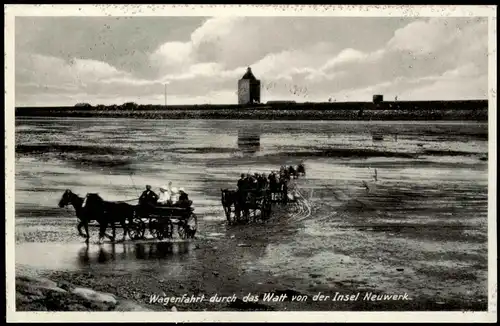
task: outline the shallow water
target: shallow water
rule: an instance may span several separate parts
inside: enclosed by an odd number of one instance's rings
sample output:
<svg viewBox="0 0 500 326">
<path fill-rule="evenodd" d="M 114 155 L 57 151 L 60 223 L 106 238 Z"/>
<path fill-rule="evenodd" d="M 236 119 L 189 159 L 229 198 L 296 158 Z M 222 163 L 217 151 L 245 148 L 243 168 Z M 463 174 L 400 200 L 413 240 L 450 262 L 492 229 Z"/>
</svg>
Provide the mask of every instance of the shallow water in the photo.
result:
<svg viewBox="0 0 500 326">
<path fill-rule="evenodd" d="M 231 236 L 224 224 L 225 219 L 220 202 L 220 188 L 234 188 L 240 173 L 272 171 L 283 165 L 305 163 L 308 177 L 296 181 L 302 196 L 301 202 L 283 223 L 283 228 L 296 230 L 268 244 L 258 255 L 254 252 L 246 258 L 246 268 L 268 270 L 275 274 L 297 277 L 308 283 L 310 273 L 318 274 L 313 282 L 328 285 L 335 281 L 353 281 L 384 291 L 408 291 L 417 295 L 486 295 L 487 253 L 487 161 L 482 160 L 487 154 L 487 123 L 414 122 L 338 122 L 174 120 L 92 119 L 16 119 L 16 261 L 19 267 L 29 266 L 41 269 L 71 269 L 104 268 L 133 270 L 152 267 L 164 274 L 187 273 L 183 269 L 186 260 L 196 259 L 196 251 L 187 245 L 157 245 L 127 243 L 110 247 L 90 247 L 88 254 L 76 234 L 76 220 L 71 209 L 58 209 L 57 204 L 64 190 L 69 189 L 80 195 L 95 191 L 108 200 L 136 199 L 146 183 L 155 189 L 171 180 L 176 187 L 184 187 L 192 200 L 200 220 L 200 241 Z M 249 136 L 260 138 L 260 144 L 249 144 L 242 139 Z M 384 141 L 372 141 L 373 132 L 385 134 Z M 159 247 L 164 254 L 140 254 Z M 169 268 L 162 268 L 164 259 L 171 263 Z"/>
</svg>

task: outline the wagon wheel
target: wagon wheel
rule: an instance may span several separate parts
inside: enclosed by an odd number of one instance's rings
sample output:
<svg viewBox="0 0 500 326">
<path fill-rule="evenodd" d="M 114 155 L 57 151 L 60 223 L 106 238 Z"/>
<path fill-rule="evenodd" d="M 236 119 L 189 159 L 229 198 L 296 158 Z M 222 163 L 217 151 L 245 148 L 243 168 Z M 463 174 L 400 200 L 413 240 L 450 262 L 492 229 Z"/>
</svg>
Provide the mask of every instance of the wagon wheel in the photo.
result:
<svg viewBox="0 0 500 326">
<path fill-rule="evenodd" d="M 140 217 L 136 216 L 135 215 L 131 222 L 128 226 L 128 230 L 129 236 L 132 240 L 135 240 L 144 239 L 144 235 L 146 227 L 145 223 L 144 223 Z"/>
<path fill-rule="evenodd" d="M 156 238 L 157 236 L 157 231 L 159 227 L 159 222 L 157 218 L 151 217 L 149 220 L 149 232 L 151 235 L 151 236 Z"/>
<path fill-rule="evenodd" d="M 196 214 L 192 213 L 186 220 L 181 220 L 178 225 L 178 234 L 181 239 L 185 239 L 188 237 L 187 230 L 189 229 L 194 230 L 192 229 L 196 230 L 198 226 L 197 218 Z"/>
<path fill-rule="evenodd" d="M 184 222 L 180 222 L 178 225 L 178 234 L 181 239 L 185 239 L 187 234 L 186 230 L 187 226 L 188 225 Z"/>
<path fill-rule="evenodd" d="M 173 232 L 173 224 L 172 222 L 169 218 L 168 220 L 158 224 L 158 227 L 156 231 L 156 237 L 160 240 L 162 240 L 166 238 L 172 238 Z"/>
</svg>

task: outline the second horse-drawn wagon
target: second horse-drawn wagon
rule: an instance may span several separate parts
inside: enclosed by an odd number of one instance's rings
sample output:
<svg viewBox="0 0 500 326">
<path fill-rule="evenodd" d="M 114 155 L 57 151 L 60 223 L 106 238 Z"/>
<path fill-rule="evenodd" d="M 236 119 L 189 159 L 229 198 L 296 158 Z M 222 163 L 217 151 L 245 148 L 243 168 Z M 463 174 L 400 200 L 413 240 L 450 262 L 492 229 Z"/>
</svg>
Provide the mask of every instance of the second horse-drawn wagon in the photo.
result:
<svg viewBox="0 0 500 326">
<path fill-rule="evenodd" d="M 268 178 L 265 174 L 254 174 L 254 176 L 242 174 L 236 190 L 225 189 L 221 189 L 221 203 L 223 207 L 226 218 L 229 224 L 259 220 L 263 221 L 269 219 L 271 215 L 273 203 L 287 204 L 288 201 L 294 200 L 295 196 L 290 196 L 289 189 L 291 180 L 296 178 L 300 175 L 305 175 L 305 168 L 301 163 L 296 170 L 292 166 L 288 169 L 282 167 L 279 177 L 274 171 Z"/>
<path fill-rule="evenodd" d="M 260 190 L 254 190 L 242 191 L 225 189 L 221 189 L 221 200 L 228 223 L 231 224 L 239 222 L 247 222 L 251 220 L 255 221 L 256 219 L 265 220 L 270 217 L 272 209 L 272 198 L 271 193 L 268 189 Z"/>
</svg>

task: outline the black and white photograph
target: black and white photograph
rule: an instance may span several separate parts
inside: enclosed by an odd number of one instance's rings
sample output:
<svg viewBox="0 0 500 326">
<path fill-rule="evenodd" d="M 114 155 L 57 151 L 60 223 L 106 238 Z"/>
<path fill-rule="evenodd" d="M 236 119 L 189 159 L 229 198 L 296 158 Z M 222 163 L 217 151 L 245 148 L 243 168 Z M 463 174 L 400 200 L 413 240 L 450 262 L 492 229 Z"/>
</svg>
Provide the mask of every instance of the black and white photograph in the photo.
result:
<svg viewBox="0 0 500 326">
<path fill-rule="evenodd" d="M 457 6 L 181 5 L 6 5 L 5 9 L 5 139 L 7 320 L 59 321 L 333 321 L 496 321 L 497 298 L 496 197 L 496 6 Z"/>
</svg>

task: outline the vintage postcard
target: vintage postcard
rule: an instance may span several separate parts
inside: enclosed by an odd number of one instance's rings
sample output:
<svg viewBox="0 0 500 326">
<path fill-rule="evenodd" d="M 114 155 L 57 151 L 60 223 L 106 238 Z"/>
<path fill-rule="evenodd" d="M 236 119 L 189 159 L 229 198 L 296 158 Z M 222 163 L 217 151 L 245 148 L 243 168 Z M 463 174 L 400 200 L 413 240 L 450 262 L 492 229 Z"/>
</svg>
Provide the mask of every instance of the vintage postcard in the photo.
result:
<svg viewBox="0 0 500 326">
<path fill-rule="evenodd" d="M 473 322 L 496 321 L 497 300 L 496 199 L 496 6 L 387 6 L 71 5 L 6 5 L 5 10 L 5 100 L 7 316 L 8 321 L 334 321 L 450 321 Z"/>
</svg>

